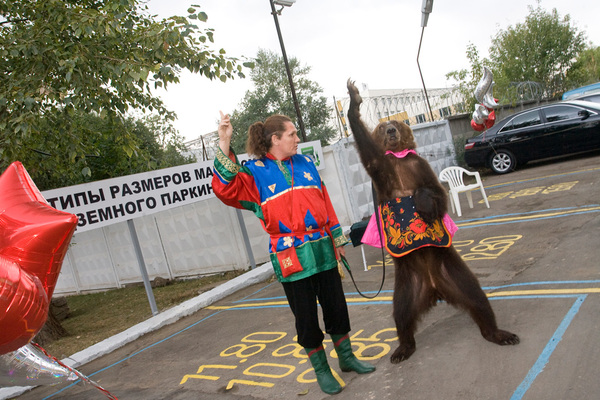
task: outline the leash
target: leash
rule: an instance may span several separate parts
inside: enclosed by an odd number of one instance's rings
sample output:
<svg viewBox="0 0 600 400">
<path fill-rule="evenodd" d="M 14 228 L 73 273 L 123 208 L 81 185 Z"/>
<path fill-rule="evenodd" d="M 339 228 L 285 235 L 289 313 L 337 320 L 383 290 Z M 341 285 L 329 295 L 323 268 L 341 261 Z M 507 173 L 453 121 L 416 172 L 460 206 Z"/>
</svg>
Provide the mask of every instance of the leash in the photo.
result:
<svg viewBox="0 0 600 400">
<path fill-rule="evenodd" d="M 381 228 L 381 224 L 379 216 L 379 208 L 377 204 L 377 197 L 375 191 L 373 183 L 372 186 L 372 194 L 374 206 L 374 212 L 377 213 L 376 217 L 378 233 L 379 233 L 381 247 L 383 268 L 382 269 L 382 279 L 381 284 L 377 292 L 374 296 L 368 296 L 362 293 L 358 287 L 354 278 L 352 272 L 348 263 L 345 257 L 341 255 L 341 260 L 344 266 L 348 272 L 355 287 L 358 293 L 363 297 L 369 299 L 373 299 L 379 295 L 383 287 L 385 280 L 385 272 L 386 266 L 384 249 L 383 242 L 383 237 Z"/>
</svg>

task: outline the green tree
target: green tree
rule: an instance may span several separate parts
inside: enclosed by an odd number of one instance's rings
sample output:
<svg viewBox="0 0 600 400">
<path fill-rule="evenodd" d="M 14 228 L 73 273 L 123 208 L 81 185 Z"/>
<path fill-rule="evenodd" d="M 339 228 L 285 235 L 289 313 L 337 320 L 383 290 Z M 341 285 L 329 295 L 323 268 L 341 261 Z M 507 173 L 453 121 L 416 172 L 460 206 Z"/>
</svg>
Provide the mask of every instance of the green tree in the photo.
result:
<svg viewBox="0 0 600 400">
<path fill-rule="evenodd" d="M 550 98 L 560 96 L 567 86 L 567 74 L 574 64 L 576 59 L 585 48 L 585 35 L 572 26 L 569 14 L 561 18 L 556 9 L 549 12 L 542 9 L 539 1 L 536 9 L 529 5 L 529 14 L 525 19 L 525 23 L 517 23 L 514 27 L 510 26 L 505 30 L 501 30 L 492 40 L 492 44 L 489 51 L 497 89 L 505 94 L 514 83 L 530 81 L 535 82 L 541 85 L 543 97 Z"/>
<path fill-rule="evenodd" d="M 179 82 L 179 74 L 183 69 L 222 81 L 236 77 L 244 77 L 242 61 L 227 57 L 224 50 L 214 51 L 207 44 L 213 41 L 213 29 L 200 29 L 195 23 L 207 21 L 207 14 L 190 7 L 187 17 L 174 16 L 160 21 L 149 15 L 148 8 L 143 0 L 20 0 L 22 1 L 0 1 L 0 165 L 3 171 L 11 161 L 24 159 L 33 151 L 55 159 L 61 158 L 79 164 L 83 173 L 91 173 L 87 161 L 92 156 L 99 156 L 104 152 L 84 146 L 95 139 L 82 137 L 102 135 L 90 129 L 77 130 L 71 120 L 82 117 L 79 113 L 90 114 L 109 119 L 107 124 L 127 126 L 126 115 L 133 110 L 155 113 L 170 121 L 175 117 L 150 90 Z M 129 158 L 136 152 L 136 137 L 130 129 L 115 129 L 114 140 Z M 71 173 L 70 169 L 59 171 L 48 171 L 47 174 Z M 46 130 L 50 125 L 53 136 Z M 54 163 L 57 168 L 65 164 Z"/>
<path fill-rule="evenodd" d="M 567 74 L 568 86 L 564 89 L 569 90 L 577 87 L 595 83 L 600 81 L 600 46 L 595 47 L 590 47 L 582 52 Z"/>
<path fill-rule="evenodd" d="M 248 129 L 254 122 L 263 121 L 271 114 L 278 113 L 289 116 L 295 122 L 297 118 L 295 109 L 283 58 L 272 51 L 260 49 L 255 60 L 256 67 L 250 72 L 250 77 L 254 85 L 254 90 L 248 91 L 240 104 L 241 110 L 235 110 L 231 116 L 234 129 L 231 145 L 238 152 L 245 152 L 245 147 Z M 335 131 L 327 122 L 331 112 L 325 97 L 320 95 L 323 91 L 319 85 L 308 78 L 310 67 L 300 65 L 298 59 L 292 57 L 288 61 L 291 73 L 294 80 L 294 85 L 305 128 L 308 141 L 319 140 L 323 146 L 335 135 Z"/>
<path fill-rule="evenodd" d="M 480 59 L 475 45 L 469 44 L 466 53 L 470 63 L 470 69 L 449 72 L 445 77 L 457 81 L 456 90 L 466 98 L 465 110 L 472 110 L 475 103 L 474 91 L 482 75 L 484 66 L 488 67 L 493 74 L 494 81 L 493 94 L 502 103 L 519 101 L 523 99 L 523 84 L 529 83 L 536 88 L 542 88 L 537 97 L 558 97 L 566 90 L 578 85 L 574 81 L 581 79 L 580 75 L 569 78 L 570 71 L 581 70 L 576 61 L 586 50 L 585 35 L 572 26 L 570 16 L 560 17 L 556 9 L 549 12 L 542 9 L 539 0 L 537 7 L 529 6 L 529 13 L 523 22 L 499 31 L 493 39 L 489 51 L 489 58 Z"/>
<path fill-rule="evenodd" d="M 93 157 L 89 161 L 92 171 L 91 180 L 107 179 L 125 175 L 143 172 L 150 170 L 165 168 L 193 162 L 193 158 L 181 156 L 181 152 L 184 148 L 180 137 L 171 132 L 171 126 L 163 123 L 156 117 L 149 117 L 141 119 L 128 118 L 123 125 L 119 123 L 114 126 L 104 126 L 103 130 L 106 134 L 101 141 L 93 143 L 91 147 L 103 149 L 98 157 Z M 137 149 L 133 156 L 127 157 L 122 147 L 112 139 L 116 129 L 125 129 L 134 133 L 134 145 Z M 97 124 L 102 124 L 106 120 L 98 120 Z M 165 134 L 169 135 L 168 140 L 164 139 Z"/>
<path fill-rule="evenodd" d="M 104 118 L 90 113 L 73 112 L 54 115 L 50 118 L 39 121 L 39 126 L 46 134 L 41 137 L 39 144 L 48 151 L 32 151 L 24 155 L 22 162 L 40 190 L 45 190 L 131 174 L 193 162 L 193 159 L 182 156 L 182 139 L 172 131 L 172 127 L 157 116 L 136 119 L 132 117 L 124 119 L 108 117 Z M 53 140 L 55 136 L 61 136 L 61 129 L 66 126 L 74 131 L 95 133 L 80 135 L 78 146 L 85 154 L 71 159 L 60 155 L 70 153 L 70 147 L 75 145 L 66 142 Z M 131 155 L 127 153 L 128 149 L 134 149 Z"/>
<path fill-rule="evenodd" d="M 483 74 L 483 69 L 484 65 L 489 67 L 489 61 L 480 58 L 477 48 L 473 43 L 469 43 L 467 46 L 466 56 L 470 64 L 470 69 L 463 69 L 446 74 L 446 80 L 455 80 L 458 84 L 454 87 L 454 91 L 458 93 L 464 100 L 464 111 L 472 111 L 477 101 L 474 96 L 475 90 Z"/>
</svg>

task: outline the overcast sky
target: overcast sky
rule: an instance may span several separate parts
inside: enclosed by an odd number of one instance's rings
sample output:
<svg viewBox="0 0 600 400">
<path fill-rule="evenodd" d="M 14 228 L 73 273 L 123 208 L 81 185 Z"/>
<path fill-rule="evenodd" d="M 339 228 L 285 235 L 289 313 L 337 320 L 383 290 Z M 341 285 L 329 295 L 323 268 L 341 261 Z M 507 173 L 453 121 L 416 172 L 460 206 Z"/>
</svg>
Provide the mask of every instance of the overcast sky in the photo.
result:
<svg viewBox="0 0 600 400">
<path fill-rule="evenodd" d="M 324 90 L 323 95 L 329 99 L 346 97 L 346 81 L 350 77 L 360 85 L 365 84 L 371 89 L 403 89 L 422 88 L 417 62 L 417 55 L 421 33 L 421 12 L 422 0 L 297 0 L 294 5 L 283 10 L 279 22 L 287 55 L 298 58 L 302 64 L 311 67 L 310 79 L 318 83 Z M 444 76 L 449 72 L 470 67 L 465 55 L 468 43 L 475 44 L 481 57 L 487 56 L 492 37 L 499 31 L 523 22 L 528 14 L 528 5 L 537 7 L 535 0 L 472 1 L 434 0 L 433 9 L 424 32 L 419 61 L 426 88 L 448 87 L 452 84 Z M 261 47 L 282 54 L 270 6 L 269 0 L 149 0 L 150 11 L 160 17 L 175 15 L 187 15 L 189 5 L 196 4 L 208 15 L 208 21 L 200 26 L 213 28 L 215 39 L 213 49 L 225 49 L 229 57 L 253 57 Z M 246 91 L 253 89 L 249 79 L 237 79 L 223 83 L 219 81 L 213 82 L 202 76 L 183 73 L 180 84 L 169 86 L 168 91 L 160 93 L 168 108 L 177 113 L 178 117 L 175 126 L 187 141 L 216 129 L 220 111 L 231 112 L 238 107 Z M 600 45 L 600 0 L 541 0 L 541 7 L 549 12 L 555 7 L 561 17 L 570 15 L 573 26 L 586 33 L 588 41 Z"/>
</svg>

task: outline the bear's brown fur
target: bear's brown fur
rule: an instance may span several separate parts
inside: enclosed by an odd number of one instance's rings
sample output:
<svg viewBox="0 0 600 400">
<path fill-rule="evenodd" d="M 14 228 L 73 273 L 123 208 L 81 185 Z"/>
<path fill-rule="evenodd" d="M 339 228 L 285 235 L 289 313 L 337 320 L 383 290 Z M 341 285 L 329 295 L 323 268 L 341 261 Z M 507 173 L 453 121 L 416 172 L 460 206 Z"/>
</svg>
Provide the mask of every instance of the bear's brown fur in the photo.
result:
<svg viewBox="0 0 600 400">
<path fill-rule="evenodd" d="M 519 337 L 512 333 L 498 329 L 492 308 L 477 279 L 452 246 L 446 247 L 422 247 L 401 257 L 393 257 L 395 266 L 395 280 L 393 300 L 393 314 L 398 334 L 399 346 L 391 357 L 391 363 L 398 363 L 409 358 L 416 351 L 415 332 L 419 318 L 440 300 L 466 310 L 477 324 L 483 337 L 489 341 L 501 345 L 519 344 Z M 413 196 L 417 212 L 426 223 L 441 221 L 447 211 L 448 195 L 427 161 L 415 154 L 410 154 L 403 158 L 398 158 L 393 155 L 385 155 L 386 151 L 399 152 L 406 149 L 415 149 L 416 145 L 411 128 L 405 123 L 393 120 L 380 123 L 373 132 L 369 131 L 360 117 L 359 107 L 362 100 L 354 83 L 348 80 L 350 99 L 348 118 L 362 163 L 372 179 L 379 205 L 400 197 Z"/>
</svg>

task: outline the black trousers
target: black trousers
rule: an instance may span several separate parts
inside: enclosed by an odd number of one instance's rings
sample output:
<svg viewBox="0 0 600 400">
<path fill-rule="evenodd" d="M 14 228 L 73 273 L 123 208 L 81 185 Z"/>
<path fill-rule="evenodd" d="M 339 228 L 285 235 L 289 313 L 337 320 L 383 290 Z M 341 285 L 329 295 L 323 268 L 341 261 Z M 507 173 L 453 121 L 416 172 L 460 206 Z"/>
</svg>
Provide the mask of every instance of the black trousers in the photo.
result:
<svg viewBox="0 0 600 400">
<path fill-rule="evenodd" d="M 344 335 L 350 331 L 349 315 L 341 280 L 337 267 L 298 281 L 282 283 L 283 287 L 291 309 L 295 317 L 295 323 L 298 336 L 298 343 L 305 348 L 318 348 L 322 343 L 324 336 L 319 324 L 317 298 L 321 306 L 325 327 L 325 331 L 329 334 L 337 334 Z"/>
</svg>

